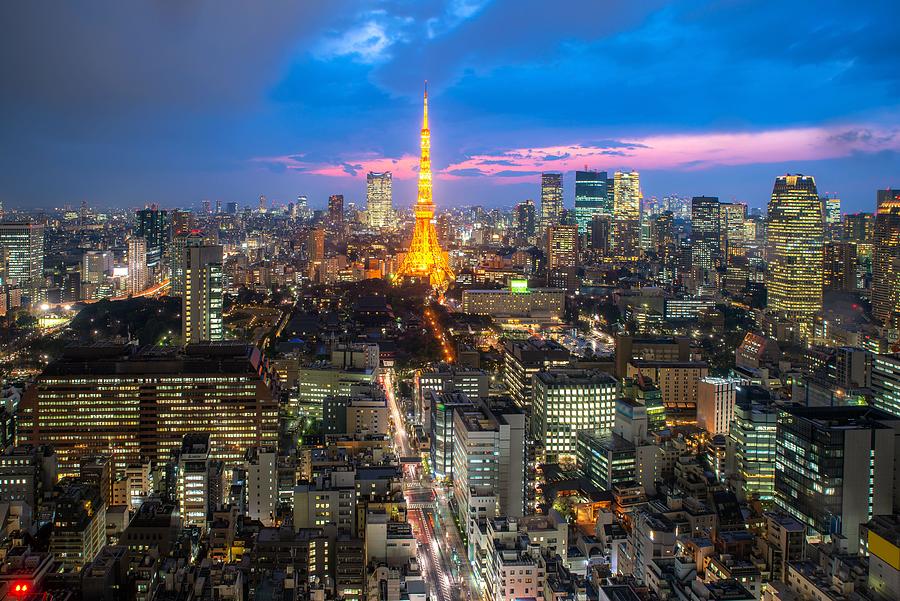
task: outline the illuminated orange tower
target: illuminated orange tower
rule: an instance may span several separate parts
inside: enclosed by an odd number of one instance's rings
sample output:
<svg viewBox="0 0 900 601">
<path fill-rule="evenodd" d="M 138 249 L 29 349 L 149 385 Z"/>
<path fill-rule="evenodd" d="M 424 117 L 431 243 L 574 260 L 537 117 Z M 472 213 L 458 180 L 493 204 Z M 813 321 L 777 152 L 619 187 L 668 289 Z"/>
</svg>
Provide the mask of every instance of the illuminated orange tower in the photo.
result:
<svg viewBox="0 0 900 601">
<path fill-rule="evenodd" d="M 428 125 L 427 81 L 424 96 L 423 126 L 421 132 L 421 152 L 419 173 L 417 202 L 414 208 L 415 216 L 415 225 L 411 245 L 397 273 L 397 277 L 416 279 L 423 281 L 427 279 L 434 288 L 443 292 L 455 277 L 448 260 L 447 254 L 441 249 L 433 220 L 435 208 L 432 198 L 432 179 L 430 155 L 430 131 Z"/>
</svg>

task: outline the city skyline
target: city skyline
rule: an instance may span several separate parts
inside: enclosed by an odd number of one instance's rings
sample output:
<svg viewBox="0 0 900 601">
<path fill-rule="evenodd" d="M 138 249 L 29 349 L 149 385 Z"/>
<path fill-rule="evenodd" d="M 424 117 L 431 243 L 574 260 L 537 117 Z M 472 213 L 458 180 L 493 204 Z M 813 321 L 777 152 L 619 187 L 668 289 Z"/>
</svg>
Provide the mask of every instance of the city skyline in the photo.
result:
<svg viewBox="0 0 900 601">
<path fill-rule="evenodd" d="M 874 190 L 894 185 L 900 144 L 895 96 L 898 82 L 890 36 L 879 33 L 894 11 L 888 2 L 860 12 L 839 3 L 812 13 L 810 3 L 727 3 L 696 7 L 684 2 L 644 3 L 639 7 L 574 3 L 543 15 L 540 3 L 522 2 L 506 27 L 497 24 L 511 15 L 503 2 L 340 3 L 328 8 L 304 6 L 237 7 L 231 13 L 200 6 L 189 9 L 99 10 L 85 16 L 70 8 L 46 12 L 35 6 L 3 7 L 4 21 L 32 23 L 4 38 L 2 69 L 10 85 L 1 105 L 10 117 L 0 128 L 6 160 L 0 170 L 0 196 L 7 207 L 49 207 L 86 201 L 98 207 L 131 207 L 154 201 L 163 206 L 196 206 L 205 198 L 250 205 L 259 194 L 283 204 L 304 193 L 317 208 L 332 194 L 344 194 L 349 202 L 364 203 L 367 171 L 393 171 L 396 207 L 411 207 L 415 198 L 416 139 L 406 126 L 416 114 L 419 81 L 429 78 L 438 115 L 434 126 L 447 134 L 435 143 L 435 180 L 444 208 L 465 205 L 507 206 L 539 195 L 540 171 L 563 171 L 566 208 L 572 208 L 575 170 L 640 171 L 644 196 L 713 196 L 764 208 L 775 175 L 799 172 L 815 176 L 821 192 L 841 196 L 845 212 L 874 211 Z M 765 35 L 788 13 L 803 17 L 777 36 Z M 165 50 L 146 60 L 132 38 Z M 37 32 L 52 32 L 59 43 L 49 49 Z M 802 87 L 778 84 L 803 77 Z"/>
</svg>

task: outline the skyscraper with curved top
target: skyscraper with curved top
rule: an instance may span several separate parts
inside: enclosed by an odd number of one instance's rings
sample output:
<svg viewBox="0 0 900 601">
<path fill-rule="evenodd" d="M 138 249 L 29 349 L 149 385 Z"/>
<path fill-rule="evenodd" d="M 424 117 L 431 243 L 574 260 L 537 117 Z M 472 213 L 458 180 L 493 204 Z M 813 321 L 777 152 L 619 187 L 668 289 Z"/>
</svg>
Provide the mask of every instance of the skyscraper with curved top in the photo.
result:
<svg viewBox="0 0 900 601">
<path fill-rule="evenodd" d="M 768 205 L 767 232 L 768 270 L 766 281 L 768 295 L 767 308 L 797 322 L 801 337 L 805 339 L 811 338 L 814 318 L 822 309 L 823 280 L 824 218 L 822 202 L 818 195 L 815 180 L 812 176 L 788 175 L 776 177 L 771 199 Z"/>
</svg>

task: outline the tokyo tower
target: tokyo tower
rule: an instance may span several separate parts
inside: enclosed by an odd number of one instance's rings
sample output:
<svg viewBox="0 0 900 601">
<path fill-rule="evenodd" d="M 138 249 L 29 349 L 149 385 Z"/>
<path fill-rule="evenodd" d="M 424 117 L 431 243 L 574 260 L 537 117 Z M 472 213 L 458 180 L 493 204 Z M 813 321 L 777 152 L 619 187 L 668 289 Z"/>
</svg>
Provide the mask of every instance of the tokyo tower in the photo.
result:
<svg viewBox="0 0 900 601">
<path fill-rule="evenodd" d="M 428 101 L 426 84 L 424 100 L 423 125 L 421 131 L 421 149 L 417 201 L 414 208 L 415 218 L 415 226 L 412 241 L 408 252 L 404 258 L 397 273 L 398 278 L 408 278 L 423 281 L 428 280 L 433 288 L 443 292 L 456 277 L 449 265 L 447 254 L 441 249 L 433 220 L 435 208 L 432 198 L 432 179 L 430 155 L 430 131 L 428 125 Z"/>
</svg>

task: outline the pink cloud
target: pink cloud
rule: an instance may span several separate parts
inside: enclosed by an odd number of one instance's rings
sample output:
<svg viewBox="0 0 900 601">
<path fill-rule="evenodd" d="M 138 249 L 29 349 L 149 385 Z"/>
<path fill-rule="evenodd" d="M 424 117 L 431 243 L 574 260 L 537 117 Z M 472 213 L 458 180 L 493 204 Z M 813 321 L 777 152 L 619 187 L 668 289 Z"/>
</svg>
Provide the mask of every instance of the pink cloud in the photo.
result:
<svg viewBox="0 0 900 601">
<path fill-rule="evenodd" d="M 876 152 L 884 150 L 900 150 L 900 130 L 866 126 L 797 128 L 754 132 L 727 132 L 692 134 L 669 134 L 612 140 L 595 143 L 577 143 L 537 147 L 521 147 L 468 156 L 437 171 L 438 180 L 458 180 L 475 177 L 489 177 L 496 183 L 531 182 L 539 171 L 571 171 L 586 166 L 607 169 L 652 169 L 697 170 L 718 166 L 830 159 L 844 157 L 857 152 Z M 374 153 L 344 155 L 329 161 L 318 161 L 301 154 L 252 159 L 257 163 L 317 175 L 332 177 L 364 177 L 368 171 L 392 171 L 395 179 L 415 179 L 418 173 L 418 155 L 405 154 L 397 158 L 379 156 Z"/>
<path fill-rule="evenodd" d="M 333 160 L 324 161 L 310 159 L 305 153 L 298 154 L 255 158 L 251 162 L 270 167 L 279 167 L 287 170 L 329 177 L 360 177 L 364 178 L 369 171 L 381 172 L 386 171 L 391 171 L 395 179 L 408 179 L 417 177 L 419 157 L 412 155 L 406 154 L 398 158 L 384 157 L 373 153 L 366 153 L 343 156 Z"/>
<path fill-rule="evenodd" d="M 610 169 L 666 169 L 697 170 L 715 166 L 830 159 L 844 157 L 856 152 L 875 152 L 883 150 L 900 150 L 900 134 L 897 130 L 866 127 L 799 128 L 758 132 L 728 132 L 697 134 L 673 134 L 624 139 L 596 144 L 579 144 L 509 149 L 497 153 L 473 155 L 446 168 L 444 174 L 447 179 L 460 179 L 474 175 L 491 176 L 503 181 L 533 181 L 535 172 L 545 170 L 566 171 L 580 169 L 586 165 Z"/>
</svg>

